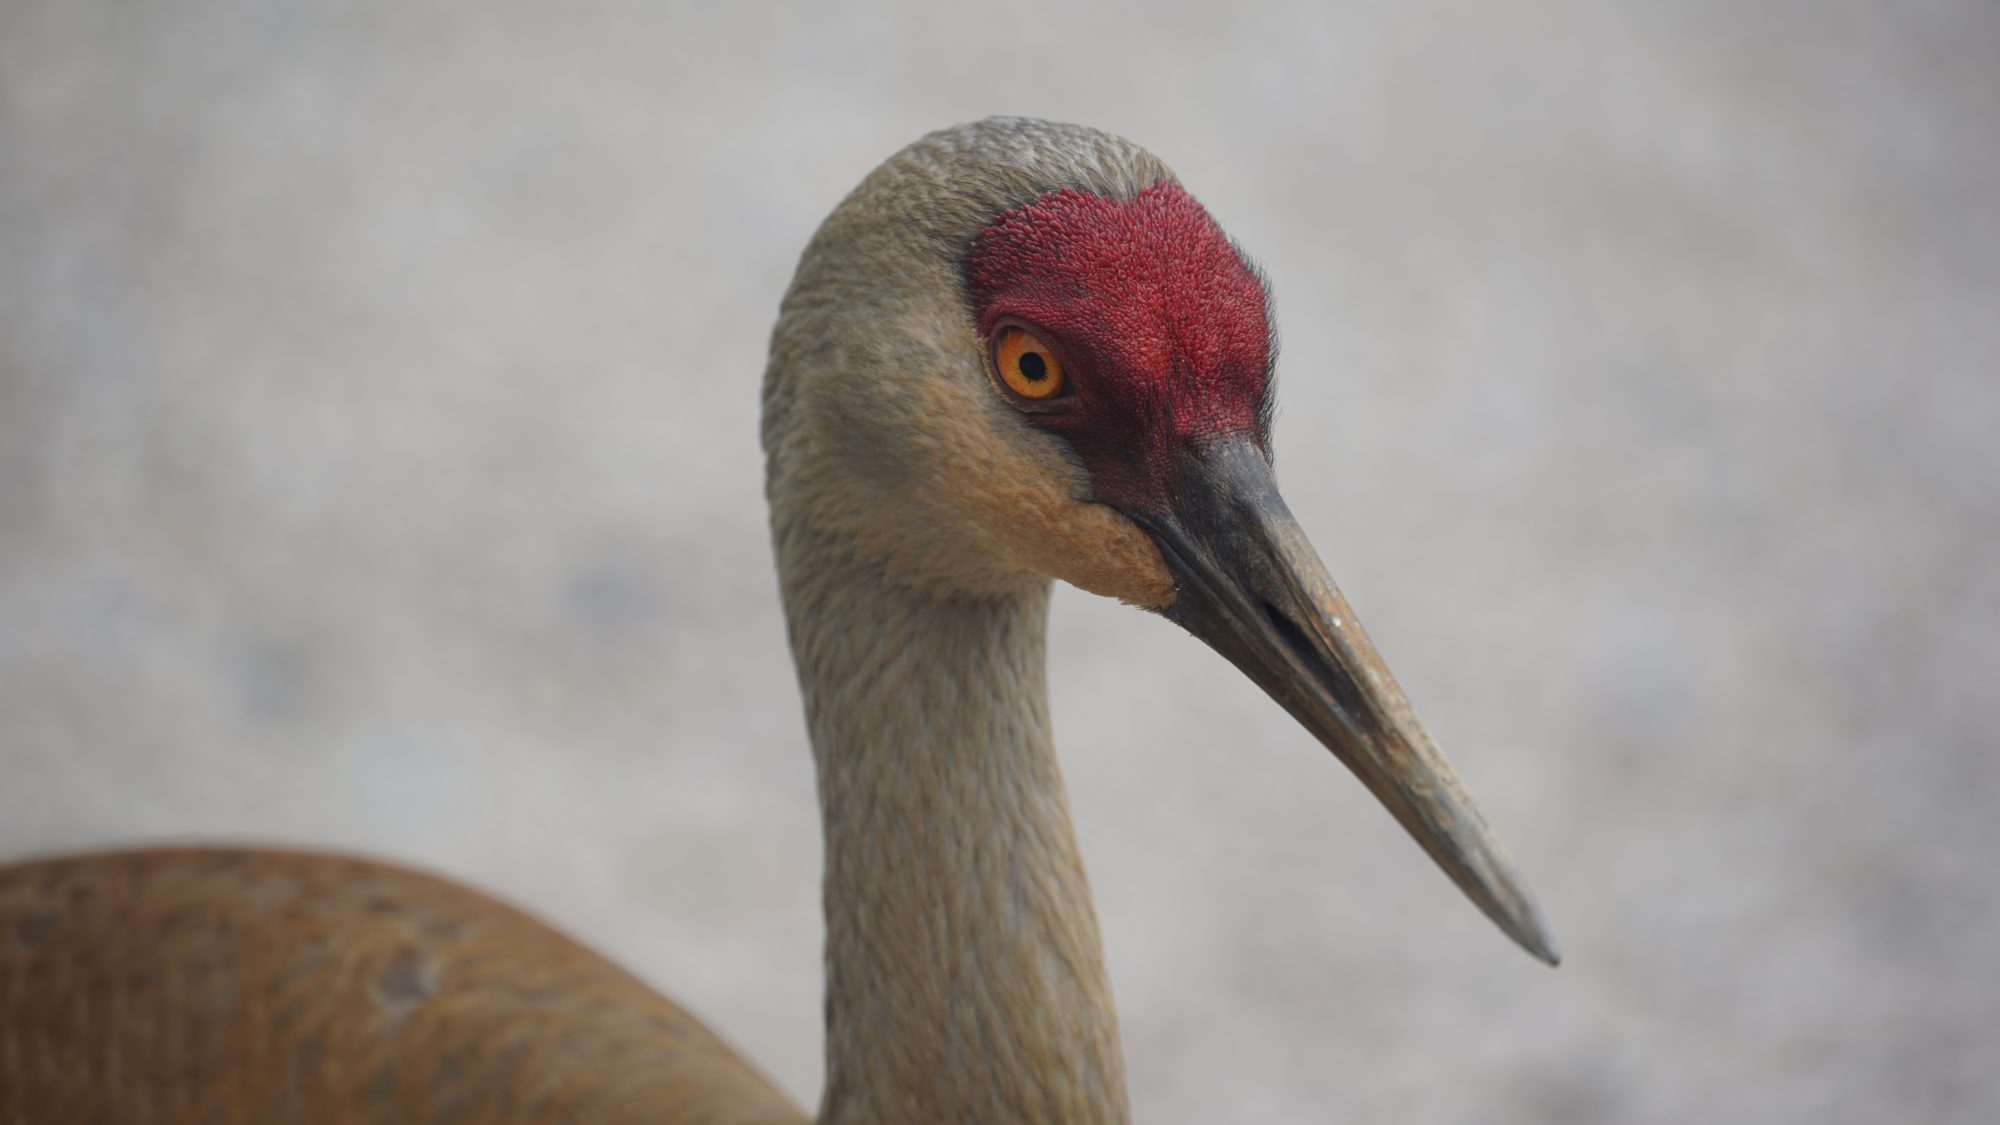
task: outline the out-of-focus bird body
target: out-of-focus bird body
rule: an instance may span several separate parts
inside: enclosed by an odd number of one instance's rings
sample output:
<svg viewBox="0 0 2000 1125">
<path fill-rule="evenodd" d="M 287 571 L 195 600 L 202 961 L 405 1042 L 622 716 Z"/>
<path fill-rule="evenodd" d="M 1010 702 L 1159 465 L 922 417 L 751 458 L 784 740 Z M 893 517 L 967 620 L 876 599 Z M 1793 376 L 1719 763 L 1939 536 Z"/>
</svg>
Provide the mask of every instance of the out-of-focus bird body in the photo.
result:
<svg viewBox="0 0 2000 1125">
<path fill-rule="evenodd" d="M 447 881 L 378 863 L 282 850 L 160 849 L 72 857 L 0 868 L 0 1121 L 15 1125 L 147 1122 L 244 1125 L 542 1121 L 772 1125 L 804 1119 L 770 1084 L 685 1012 L 600 956 L 508 906 Z"/>
<path fill-rule="evenodd" d="M 1130 142 L 1079 127 L 997 118 L 931 134 L 874 171 L 827 219 L 804 254 L 772 338 L 762 428 L 778 571 L 818 775 L 825 844 L 827 1082 L 818 1119 L 827 1122 L 1124 1122 L 1129 1116 L 1115 1013 L 1049 725 L 1044 637 L 1052 578 L 1156 611 L 1184 626 L 1245 671 L 1348 765 L 1483 910 L 1538 957 L 1556 957 L 1538 913 L 1276 494 L 1269 463 L 1270 319 L 1257 274 L 1160 162 Z M 803 1117 L 696 1021 L 613 965 L 514 910 L 439 880 L 361 861 L 270 851 L 174 850 L 77 857 L 0 868 L 0 1111 L 6 1120 L 779 1122 Z"/>
</svg>

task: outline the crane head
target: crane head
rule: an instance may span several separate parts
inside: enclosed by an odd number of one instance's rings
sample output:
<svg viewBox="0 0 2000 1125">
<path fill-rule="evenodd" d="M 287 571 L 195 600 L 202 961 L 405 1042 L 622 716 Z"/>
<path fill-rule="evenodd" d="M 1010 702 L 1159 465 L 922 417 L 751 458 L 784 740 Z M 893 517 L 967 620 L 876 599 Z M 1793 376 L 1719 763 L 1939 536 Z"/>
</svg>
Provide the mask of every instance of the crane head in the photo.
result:
<svg viewBox="0 0 2000 1125">
<path fill-rule="evenodd" d="M 1244 672 L 1346 764 L 1471 900 L 1521 946 L 1552 965 L 1560 955 L 1536 904 L 1449 764 L 1431 740 L 1279 494 L 1271 468 L 1272 324 L 1263 280 L 1204 208 L 1145 150 L 1093 130 L 1000 118 L 932 135 L 885 164 L 830 217 L 805 255 L 774 338 L 764 425 L 778 538 L 808 522 L 896 580 L 938 596 L 975 596 L 1053 577 L 1157 612 L 1184 627 Z"/>
</svg>

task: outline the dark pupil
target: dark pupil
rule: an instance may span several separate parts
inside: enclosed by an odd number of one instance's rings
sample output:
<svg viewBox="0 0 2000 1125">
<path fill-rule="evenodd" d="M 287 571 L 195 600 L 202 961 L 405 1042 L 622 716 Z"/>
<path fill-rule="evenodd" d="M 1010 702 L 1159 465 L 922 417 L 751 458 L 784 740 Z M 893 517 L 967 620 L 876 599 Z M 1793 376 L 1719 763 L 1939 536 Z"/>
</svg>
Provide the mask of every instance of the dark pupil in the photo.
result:
<svg viewBox="0 0 2000 1125">
<path fill-rule="evenodd" d="M 1042 356 L 1034 352 L 1026 352 L 1019 358 L 1018 364 L 1023 376 L 1030 382 L 1039 382 L 1047 377 L 1047 366 Z"/>
</svg>

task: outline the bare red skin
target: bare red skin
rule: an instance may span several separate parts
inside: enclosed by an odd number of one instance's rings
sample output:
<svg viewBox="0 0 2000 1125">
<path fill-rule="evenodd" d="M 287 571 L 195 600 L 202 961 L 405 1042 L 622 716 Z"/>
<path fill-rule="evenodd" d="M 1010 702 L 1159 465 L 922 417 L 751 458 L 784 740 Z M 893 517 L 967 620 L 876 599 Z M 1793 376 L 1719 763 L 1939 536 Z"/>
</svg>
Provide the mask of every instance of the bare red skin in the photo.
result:
<svg viewBox="0 0 2000 1125">
<path fill-rule="evenodd" d="M 1124 202 L 1072 189 L 1051 192 L 1001 214 L 976 237 L 965 258 L 965 273 L 980 332 L 987 337 L 1008 317 L 1030 325 L 1064 365 L 1072 394 L 1029 411 L 1028 420 L 1066 438 L 1086 466 L 1097 499 L 1126 510 L 1161 511 L 1171 491 L 1177 464 L 1206 440 L 1246 432 L 1263 448 L 1272 339 L 1263 283 L 1203 207 L 1178 184 L 1161 181 Z"/>
</svg>

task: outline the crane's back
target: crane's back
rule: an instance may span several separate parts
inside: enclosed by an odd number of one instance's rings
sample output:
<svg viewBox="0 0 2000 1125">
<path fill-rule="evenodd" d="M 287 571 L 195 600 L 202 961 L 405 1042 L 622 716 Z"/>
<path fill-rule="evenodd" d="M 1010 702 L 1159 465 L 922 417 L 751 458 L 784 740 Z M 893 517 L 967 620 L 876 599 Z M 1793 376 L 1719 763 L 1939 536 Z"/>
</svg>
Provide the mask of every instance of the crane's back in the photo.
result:
<svg viewBox="0 0 2000 1125">
<path fill-rule="evenodd" d="M 236 1123 L 567 1121 L 729 1123 L 798 1122 L 802 1115 L 698 1021 L 606 959 L 508 906 L 438 878 L 356 859 L 269 850 L 169 849 L 81 856 L 0 867 L 0 1123 L 175 1122 Z"/>
</svg>

